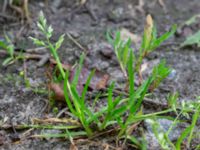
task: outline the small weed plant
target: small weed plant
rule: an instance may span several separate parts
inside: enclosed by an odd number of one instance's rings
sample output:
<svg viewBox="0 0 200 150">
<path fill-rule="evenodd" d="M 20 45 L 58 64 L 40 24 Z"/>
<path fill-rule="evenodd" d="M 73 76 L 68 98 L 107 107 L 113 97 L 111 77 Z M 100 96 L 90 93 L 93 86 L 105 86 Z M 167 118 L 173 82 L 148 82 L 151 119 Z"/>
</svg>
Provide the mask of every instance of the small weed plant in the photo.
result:
<svg viewBox="0 0 200 150">
<path fill-rule="evenodd" d="M 9 56 L 4 60 L 2 65 L 5 66 L 13 63 L 16 59 L 14 56 L 14 44 L 13 46 L 11 39 L 10 41 L 9 35 L 8 37 L 5 33 L 5 41 L 4 39 L 0 40 L 0 48 L 4 49 L 8 54 Z"/>
<path fill-rule="evenodd" d="M 199 101 L 195 102 L 189 102 L 187 103 L 183 101 L 180 106 L 179 109 L 180 110 L 173 122 L 167 131 L 168 132 L 165 132 L 155 118 L 147 119 L 147 120 L 152 126 L 153 133 L 154 133 L 162 149 L 167 150 L 181 150 L 182 143 L 187 139 L 186 146 L 187 148 L 191 148 L 191 142 L 193 138 L 199 134 L 200 133 L 194 133 L 195 127 L 197 122 L 199 118 L 200 109 L 200 105 Z M 184 116 L 187 118 L 192 118 L 191 124 L 183 130 L 183 131 L 175 143 L 174 143 L 169 139 L 169 135 L 172 131 L 175 126 L 180 123 L 180 119 L 179 118 L 180 116 Z M 192 112 L 194 112 L 192 116 L 189 114 Z M 178 111 L 176 110 L 175 110 L 176 112 Z M 175 104 L 174 102 L 173 105 Z"/>
<path fill-rule="evenodd" d="M 142 107 L 142 103 L 146 95 L 149 93 L 150 89 L 156 88 L 170 73 L 171 69 L 166 66 L 165 61 L 162 61 L 152 69 L 152 74 L 147 79 L 142 81 L 138 88 L 134 84 L 136 74 L 142 75 L 140 70 L 143 58 L 158 47 L 161 43 L 170 37 L 176 31 L 176 26 L 173 26 L 171 30 L 159 37 L 157 37 L 157 32 L 152 20 L 151 16 L 147 16 L 147 23 L 145 27 L 142 43 L 139 52 L 139 57 L 135 55 L 133 50 L 131 48 L 131 41 L 122 41 L 120 37 L 120 32 L 117 32 L 114 39 L 108 34 L 107 36 L 109 41 L 113 44 L 116 55 L 122 70 L 126 76 L 129 87 L 128 90 L 128 96 L 127 95 L 114 96 L 115 83 L 114 82 L 108 87 L 107 94 L 107 105 L 100 108 L 98 110 L 94 109 L 86 104 L 86 96 L 90 82 L 95 72 L 93 69 L 89 75 L 83 90 L 80 95 L 77 89 L 78 80 L 82 69 L 85 56 L 85 54 L 81 55 L 78 67 L 72 81 L 69 81 L 69 71 L 65 71 L 63 68 L 57 52 L 64 40 L 64 35 L 61 35 L 57 42 L 53 43 L 50 41 L 54 31 L 50 25 L 49 27 L 43 13 L 41 13 L 37 25 L 39 29 L 44 35 L 44 39 L 42 40 L 31 37 L 34 43 L 39 46 L 43 46 L 49 49 L 57 64 L 58 69 L 62 77 L 62 82 L 64 82 L 63 90 L 66 102 L 71 114 L 76 121 L 80 122 L 83 130 L 80 129 L 75 131 L 73 127 L 64 128 L 66 132 L 64 136 L 71 139 L 77 136 L 87 135 L 88 137 L 92 137 L 97 133 L 107 129 L 108 127 L 112 127 L 118 132 L 118 139 L 122 138 L 131 140 L 138 148 L 144 147 L 141 141 L 137 140 L 132 134 L 133 126 L 146 119 L 151 119 L 152 124 L 155 128 L 155 135 L 160 134 L 156 132 L 157 125 L 152 119 L 170 112 L 177 112 L 176 99 L 178 98 L 174 95 L 169 99 L 170 105 L 168 109 L 158 112 L 147 114 L 143 114 Z M 188 134 L 188 130 L 192 131 L 196 122 L 196 118 L 200 114 L 196 112 L 193 117 L 192 126 L 182 134 L 175 147 L 179 147 L 182 142 L 184 137 Z M 164 149 L 167 147 L 164 140 L 164 143 L 158 135 L 158 139 Z M 49 137 L 55 137 L 53 134 L 45 136 Z M 63 137 L 63 134 L 57 135 L 55 136 L 58 137 Z M 189 137 L 190 141 L 192 136 L 190 133 Z M 164 133 L 161 137 L 165 137 Z M 44 133 L 42 136 L 45 137 Z"/>
</svg>

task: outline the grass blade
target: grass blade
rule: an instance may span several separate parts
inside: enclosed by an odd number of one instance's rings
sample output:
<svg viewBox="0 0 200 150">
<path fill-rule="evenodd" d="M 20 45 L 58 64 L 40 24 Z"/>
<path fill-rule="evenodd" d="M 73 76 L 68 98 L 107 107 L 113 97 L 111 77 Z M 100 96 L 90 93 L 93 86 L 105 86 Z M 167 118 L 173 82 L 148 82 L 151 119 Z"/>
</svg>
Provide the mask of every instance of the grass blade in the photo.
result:
<svg viewBox="0 0 200 150">
<path fill-rule="evenodd" d="M 72 83 L 75 87 L 78 83 L 79 77 L 80 76 L 83 64 L 83 61 L 85 57 L 84 53 L 83 53 L 80 58 L 79 64 L 76 70 L 75 75 L 73 79 Z"/>
<path fill-rule="evenodd" d="M 85 84 L 84 88 L 82 92 L 81 99 L 81 103 L 84 103 L 85 101 L 85 97 L 88 90 L 89 85 L 93 76 L 94 76 L 95 72 L 95 70 L 93 70 L 89 75 Z"/>
<path fill-rule="evenodd" d="M 70 97 L 68 93 L 68 88 L 70 88 L 68 78 L 69 74 L 67 70 L 65 74 L 64 85 L 63 90 L 64 92 L 65 100 L 68 106 L 70 111 L 71 111 L 73 115 L 77 116 L 78 115 L 74 108 L 73 107 L 71 102 Z"/>
<path fill-rule="evenodd" d="M 129 85 L 129 92 L 130 96 L 134 95 L 134 76 L 133 61 L 133 53 L 134 52 L 130 51 L 130 55 L 128 61 L 128 71 Z"/>
<path fill-rule="evenodd" d="M 150 49 L 151 51 L 158 47 L 159 46 L 166 40 L 170 37 L 176 32 L 177 26 L 175 25 L 174 24 L 169 32 L 167 32 L 157 39 L 153 41 L 152 45 L 151 43 L 151 48 Z"/>
</svg>

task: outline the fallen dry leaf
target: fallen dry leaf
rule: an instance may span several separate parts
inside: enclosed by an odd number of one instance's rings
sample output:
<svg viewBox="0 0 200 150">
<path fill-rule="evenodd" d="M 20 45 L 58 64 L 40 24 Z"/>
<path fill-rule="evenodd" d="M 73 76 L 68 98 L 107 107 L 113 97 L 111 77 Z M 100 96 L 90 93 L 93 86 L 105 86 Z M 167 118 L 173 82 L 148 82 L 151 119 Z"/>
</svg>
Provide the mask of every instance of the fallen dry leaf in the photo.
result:
<svg viewBox="0 0 200 150">
<path fill-rule="evenodd" d="M 106 88 L 106 86 L 108 82 L 109 78 L 109 75 L 100 71 L 97 70 L 92 78 L 89 86 L 89 90 L 100 90 Z M 49 85 L 50 91 L 51 89 L 54 93 L 53 99 L 60 101 L 65 101 L 64 93 L 63 89 L 63 85 L 58 83 L 50 83 Z M 87 81 L 87 79 L 90 73 L 90 70 L 85 67 L 83 67 L 81 73 L 80 72 L 78 83 L 76 88 L 79 94 L 81 94 L 84 87 Z M 71 70 L 70 73 L 69 81 L 71 82 L 72 81 L 75 74 L 75 70 L 76 70 L 75 68 Z"/>
<path fill-rule="evenodd" d="M 106 86 L 109 79 L 109 75 L 97 70 L 96 69 L 94 76 L 92 78 L 89 86 L 90 90 L 97 90 L 104 89 Z M 77 88 L 78 92 L 80 93 L 78 94 L 81 94 L 85 84 L 86 84 L 86 82 L 91 71 L 88 68 L 84 67 L 83 67 L 79 77 Z M 73 69 L 70 74 L 70 79 L 68 80 L 72 81 L 75 74 L 75 69 Z"/>
<path fill-rule="evenodd" d="M 63 69 L 67 70 L 71 70 L 72 66 L 68 64 L 62 64 Z M 51 58 L 50 59 L 50 63 L 53 65 L 57 65 L 57 63 L 55 59 Z"/>
<path fill-rule="evenodd" d="M 59 85 L 61 84 L 55 83 L 50 83 L 49 85 L 50 91 L 51 89 L 54 93 L 53 98 L 56 100 L 61 101 L 65 101 L 64 93 L 63 90 L 63 86 Z"/>
<path fill-rule="evenodd" d="M 97 82 L 96 87 L 97 90 L 104 89 L 107 84 L 107 83 L 109 79 L 109 75 L 108 74 L 104 74 L 102 78 Z"/>
</svg>

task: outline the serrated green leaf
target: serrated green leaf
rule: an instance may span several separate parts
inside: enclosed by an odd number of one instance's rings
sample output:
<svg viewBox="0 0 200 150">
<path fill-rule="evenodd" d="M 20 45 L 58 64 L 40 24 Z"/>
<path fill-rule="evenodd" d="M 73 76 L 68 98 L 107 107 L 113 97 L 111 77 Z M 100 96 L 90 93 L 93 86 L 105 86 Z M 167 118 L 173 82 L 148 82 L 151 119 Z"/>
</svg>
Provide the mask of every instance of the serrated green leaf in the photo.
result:
<svg viewBox="0 0 200 150">
<path fill-rule="evenodd" d="M 166 62 L 165 61 L 161 61 L 158 65 L 153 68 L 152 76 L 153 80 L 152 86 L 152 90 L 156 88 L 163 80 L 164 79 L 170 74 L 171 70 L 170 68 L 166 66 Z"/>
<path fill-rule="evenodd" d="M 168 102 L 167 100 L 168 103 L 168 106 L 171 107 L 176 113 L 177 104 L 177 100 L 179 95 L 176 91 L 176 93 L 169 95 L 168 100 L 167 98 Z"/>
</svg>

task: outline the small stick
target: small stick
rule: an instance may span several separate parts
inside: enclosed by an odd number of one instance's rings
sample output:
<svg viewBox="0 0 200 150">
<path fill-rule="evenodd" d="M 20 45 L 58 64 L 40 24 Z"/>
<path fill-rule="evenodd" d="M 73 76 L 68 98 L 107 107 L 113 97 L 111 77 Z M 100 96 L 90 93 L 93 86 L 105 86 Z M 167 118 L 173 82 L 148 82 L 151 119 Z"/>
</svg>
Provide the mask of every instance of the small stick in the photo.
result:
<svg viewBox="0 0 200 150">
<path fill-rule="evenodd" d="M 87 54 L 87 49 L 86 49 L 76 40 L 68 33 L 67 34 L 68 38 L 75 44 L 77 45 L 75 46 L 77 46 Z"/>
<path fill-rule="evenodd" d="M 42 53 L 46 53 L 47 51 L 48 50 L 44 47 L 39 47 L 35 48 L 32 48 L 24 50 L 29 53 L 35 53 L 39 54 Z"/>
<path fill-rule="evenodd" d="M 165 3 L 164 4 L 163 0 L 158 0 L 159 5 L 163 8 L 164 12 L 167 13 L 167 9 Z"/>
<path fill-rule="evenodd" d="M 24 0 L 23 8 L 24 10 L 25 16 L 27 20 L 29 25 L 31 24 L 32 20 L 31 20 L 28 6 L 28 0 Z"/>
<path fill-rule="evenodd" d="M 44 64 L 50 60 L 50 55 L 48 54 L 47 54 L 43 55 L 43 56 L 37 64 L 38 67 L 40 67 L 44 65 Z"/>
<path fill-rule="evenodd" d="M 0 13 L 0 17 L 4 18 L 15 21 L 16 19 L 17 21 L 17 18 L 3 13 Z"/>
<path fill-rule="evenodd" d="M 41 67 L 43 65 L 49 60 L 50 60 L 50 58 L 49 54 L 47 55 L 46 53 L 45 55 L 37 54 L 26 53 L 14 52 L 14 56 L 16 56 L 16 57 L 21 55 L 23 57 L 21 58 L 28 59 L 33 59 L 40 60 L 37 66 Z M 9 55 L 8 52 L 4 50 L 0 50 L 0 55 Z"/>
</svg>

